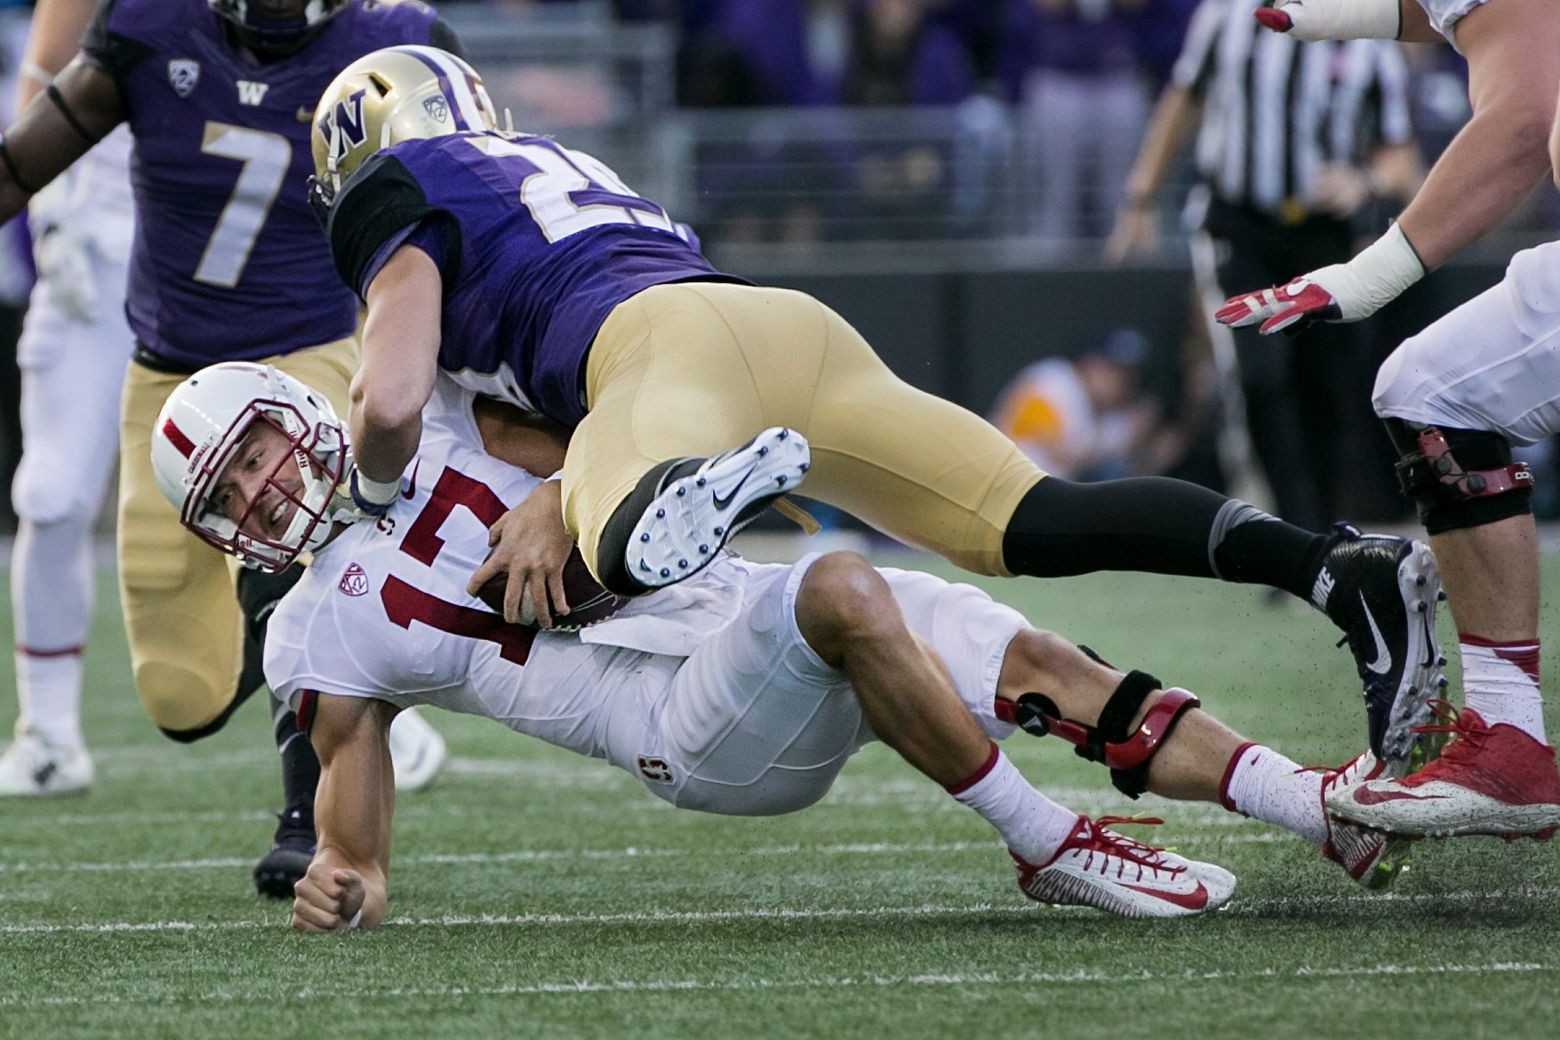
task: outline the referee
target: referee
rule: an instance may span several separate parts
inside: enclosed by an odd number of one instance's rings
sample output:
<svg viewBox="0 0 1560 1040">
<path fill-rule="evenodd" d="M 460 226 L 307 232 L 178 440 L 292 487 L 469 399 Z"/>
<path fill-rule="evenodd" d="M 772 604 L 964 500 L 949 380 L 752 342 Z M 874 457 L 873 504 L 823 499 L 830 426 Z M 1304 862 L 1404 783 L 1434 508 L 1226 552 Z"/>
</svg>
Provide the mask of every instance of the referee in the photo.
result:
<svg viewBox="0 0 1560 1040">
<path fill-rule="evenodd" d="M 1204 0 L 1192 16 L 1182 51 L 1145 134 L 1107 252 L 1118 262 L 1155 244 L 1156 196 L 1197 125 L 1196 166 L 1200 182 L 1187 208 L 1196 227 L 1193 250 L 1201 294 L 1218 301 L 1248 286 L 1275 284 L 1352 255 L 1356 221 L 1375 199 L 1406 198 L 1417 182 L 1421 162 L 1412 138 L 1406 67 L 1396 44 L 1390 41 L 1304 42 L 1263 30 L 1252 16 L 1252 0 Z M 1367 403 L 1374 375 L 1371 351 L 1355 349 L 1356 325 L 1316 325 L 1292 338 L 1260 338 L 1253 329 L 1234 330 L 1234 354 L 1252 447 L 1273 494 L 1277 514 L 1297 525 L 1317 529 L 1372 498 L 1369 459 L 1361 460 L 1359 447 L 1377 436 Z"/>
</svg>

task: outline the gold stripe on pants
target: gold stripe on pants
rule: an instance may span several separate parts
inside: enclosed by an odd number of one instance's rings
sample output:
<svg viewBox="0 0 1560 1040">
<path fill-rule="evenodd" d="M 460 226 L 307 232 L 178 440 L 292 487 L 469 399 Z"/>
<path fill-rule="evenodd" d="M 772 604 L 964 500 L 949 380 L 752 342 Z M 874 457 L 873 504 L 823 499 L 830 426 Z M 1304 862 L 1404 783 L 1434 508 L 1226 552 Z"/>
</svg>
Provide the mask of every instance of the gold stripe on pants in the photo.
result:
<svg viewBox="0 0 1560 1040">
<path fill-rule="evenodd" d="M 932 550 L 977 573 L 1007 575 L 1000 553 L 1004 529 L 1023 495 L 1044 476 L 998 429 L 961 407 L 916 389 L 896 377 L 849 324 L 814 298 L 794 291 L 717 283 L 684 283 L 650 287 L 614 308 L 593 343 L 586 367 L 587 415 L 573 435 L 563 473 L 565 521 L 593 567 L 606 520 L 655 463 L 680 456 L 706 456 L 733 448 L 766 427 L 782 425 L 804 432 L 812 447 L 812 468 L 799 492 L 840 508 L 908 544 Z"/>
<path fill-rule="evenodd" d="M 144 710 L 159 727 L 173 731 L 197 730 L 217 719 L 233 700 L 241 664 L 242 619 L 235 597 L 230 559 L 180 526 L 178 515 L 157 488 L 150 462 L 150 432 L 164 401 L 185 376 L 158 372 L 131 361 L 122 393 L 120 424 L 120 483 L 117 532 L 120 590 L 135 685 Z M 265 360 L 324 394 L 345 417 L 349 382 L 358 362 L 357 340 L 348 339 Z"/>
</svg>

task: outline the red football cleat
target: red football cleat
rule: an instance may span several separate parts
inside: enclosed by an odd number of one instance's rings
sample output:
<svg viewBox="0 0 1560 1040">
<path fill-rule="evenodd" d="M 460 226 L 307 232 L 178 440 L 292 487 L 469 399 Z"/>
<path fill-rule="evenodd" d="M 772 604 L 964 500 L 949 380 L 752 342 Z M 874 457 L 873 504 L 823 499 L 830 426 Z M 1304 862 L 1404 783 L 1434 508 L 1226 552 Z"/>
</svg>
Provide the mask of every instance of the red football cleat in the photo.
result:
<svg viewBox="0 0 1560 1040">
<path fill-rule="evenodd" d="M 1560 826 L 1560 774 L 1553 746 L 1542 744 L 1519 729 L 1504 722 L 1491 727 L 1471 708 L 1459 712 L 1440 700 L 1433 705 L 1443 724 L 1420 727 L 1422 733 L 1450 733 L 1453 737 L 1437 759 L 1418 772 L 1400 779 L 1379 778 L 1328 792 L 1325 797 L 1326 809 L 1335 816 L 1374 829 L 1402 835 L 1446 836 L 1480 834 L 1500 836 L 1525 835 L 1541 837 Z"/>
<path fill-rule="evenodd" d="M 1385 890 L 1391 886 L 1408 855 L 1411 843 L 1407 838 L 1364 828 L 1329 815 L 1327 819 L 1328 834 L 1320 849 L 1323 856 L 1343 868 L 1355 882 L 1370 890 Z M 1386 766 L 1367 751 L 1335 770 L 1323 770 L 1322 798 L 1325 804 L 1330 792 L 1386 776 Z"/>
</svg>

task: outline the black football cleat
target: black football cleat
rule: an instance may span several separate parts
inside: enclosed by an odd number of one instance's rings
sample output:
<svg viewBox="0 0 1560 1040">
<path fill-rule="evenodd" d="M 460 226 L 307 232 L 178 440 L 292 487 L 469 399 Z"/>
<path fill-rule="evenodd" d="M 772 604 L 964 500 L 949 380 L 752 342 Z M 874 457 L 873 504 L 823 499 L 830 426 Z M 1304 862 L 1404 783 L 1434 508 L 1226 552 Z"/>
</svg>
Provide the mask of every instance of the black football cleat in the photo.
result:
<svg viewBox="0 0 1560 1040">
<path fill-rule="evenodd" d="M 254 881 L 259 894 L 269 898 L 290 900 L 294 897 L 293 886 L 305 874 L 315 852 L 316 844 L 312 807 L 292 807 L 278 816 L 279 821 L 270 851 L 258 862 L 253 872 Z"/>
<path fill-rule="evenodd" d="M 701 461 L 689 471 L 686 460 L 667 470 L 661 488 L 640 517 L 627 544 L 624 563 L 631 578 L 645 588 L 661 588 L 689 578 L 711 562 L 730 538 L 778 498 L 797 489 L 810 467 L 810 448 L 804 435 L 784 427 L 771 427 L 738 448 Z"/>
<path fill-rule="evenodd" d="M 1431 702 L 1447 683 L 1442 674 L 1445 663 L 1436 642 L 1435 619 L 1441 588 L 1433 553 L 1424 543 L 1394 536 L 1367 534 L 1340 523 L 1314 583 L 1311 599 L 1343 632 L 1363 684 L 1370 748 L 1392 775 L 1402 775 L 1412 767 L 1421 738 L 1414 728 L 1429 722 Z"/>
</svg>

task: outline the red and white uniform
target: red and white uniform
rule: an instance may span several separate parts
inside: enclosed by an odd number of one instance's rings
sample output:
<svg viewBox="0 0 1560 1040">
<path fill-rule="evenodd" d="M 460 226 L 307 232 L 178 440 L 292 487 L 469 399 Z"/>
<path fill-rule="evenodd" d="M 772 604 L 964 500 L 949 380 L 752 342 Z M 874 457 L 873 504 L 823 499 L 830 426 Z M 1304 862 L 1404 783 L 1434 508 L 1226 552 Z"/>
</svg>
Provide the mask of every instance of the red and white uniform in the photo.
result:
<svg viewBox="0 0 1560 1040">
<path fill-rule="evenodd" d="M 577 633 L 549 633 L 509 625 L 464 591 L 469 576 L 487 554 L 487 524 L 537 486 L 537 478 L 480 453 L 468 410 L 435 414 L 462 393 L 442 380 L 404 496 L 380 524 L 358 523 L 325 546 L 270 621 L 264 668 L 273 691 L 296 708 L 302 691 L 375 698 L 404 706 L 425 704 L 488 717 L 555 745 L 609 761 L 635 775 L 654 793 L 678 806 L 725 814 L 764 815 L 798 810 L 822 798 L 850 754 L 873 737 L 843 674 L 824 664 L 804 642 L 795 623 L 794 598 L 811 558 L 792 565 L 756 565 L 724 556 L 694 579 L 636 600 L 611 618 Z M 884 570 L 912 630 L 932 643 L 948 665 L 959 693 L 989 734 L 1001 738 L 1013 729 L 993 716 L 992 705 L 1003 654 L 1025 619 L 976 589 L 917 573 Z"/>
</svg>

